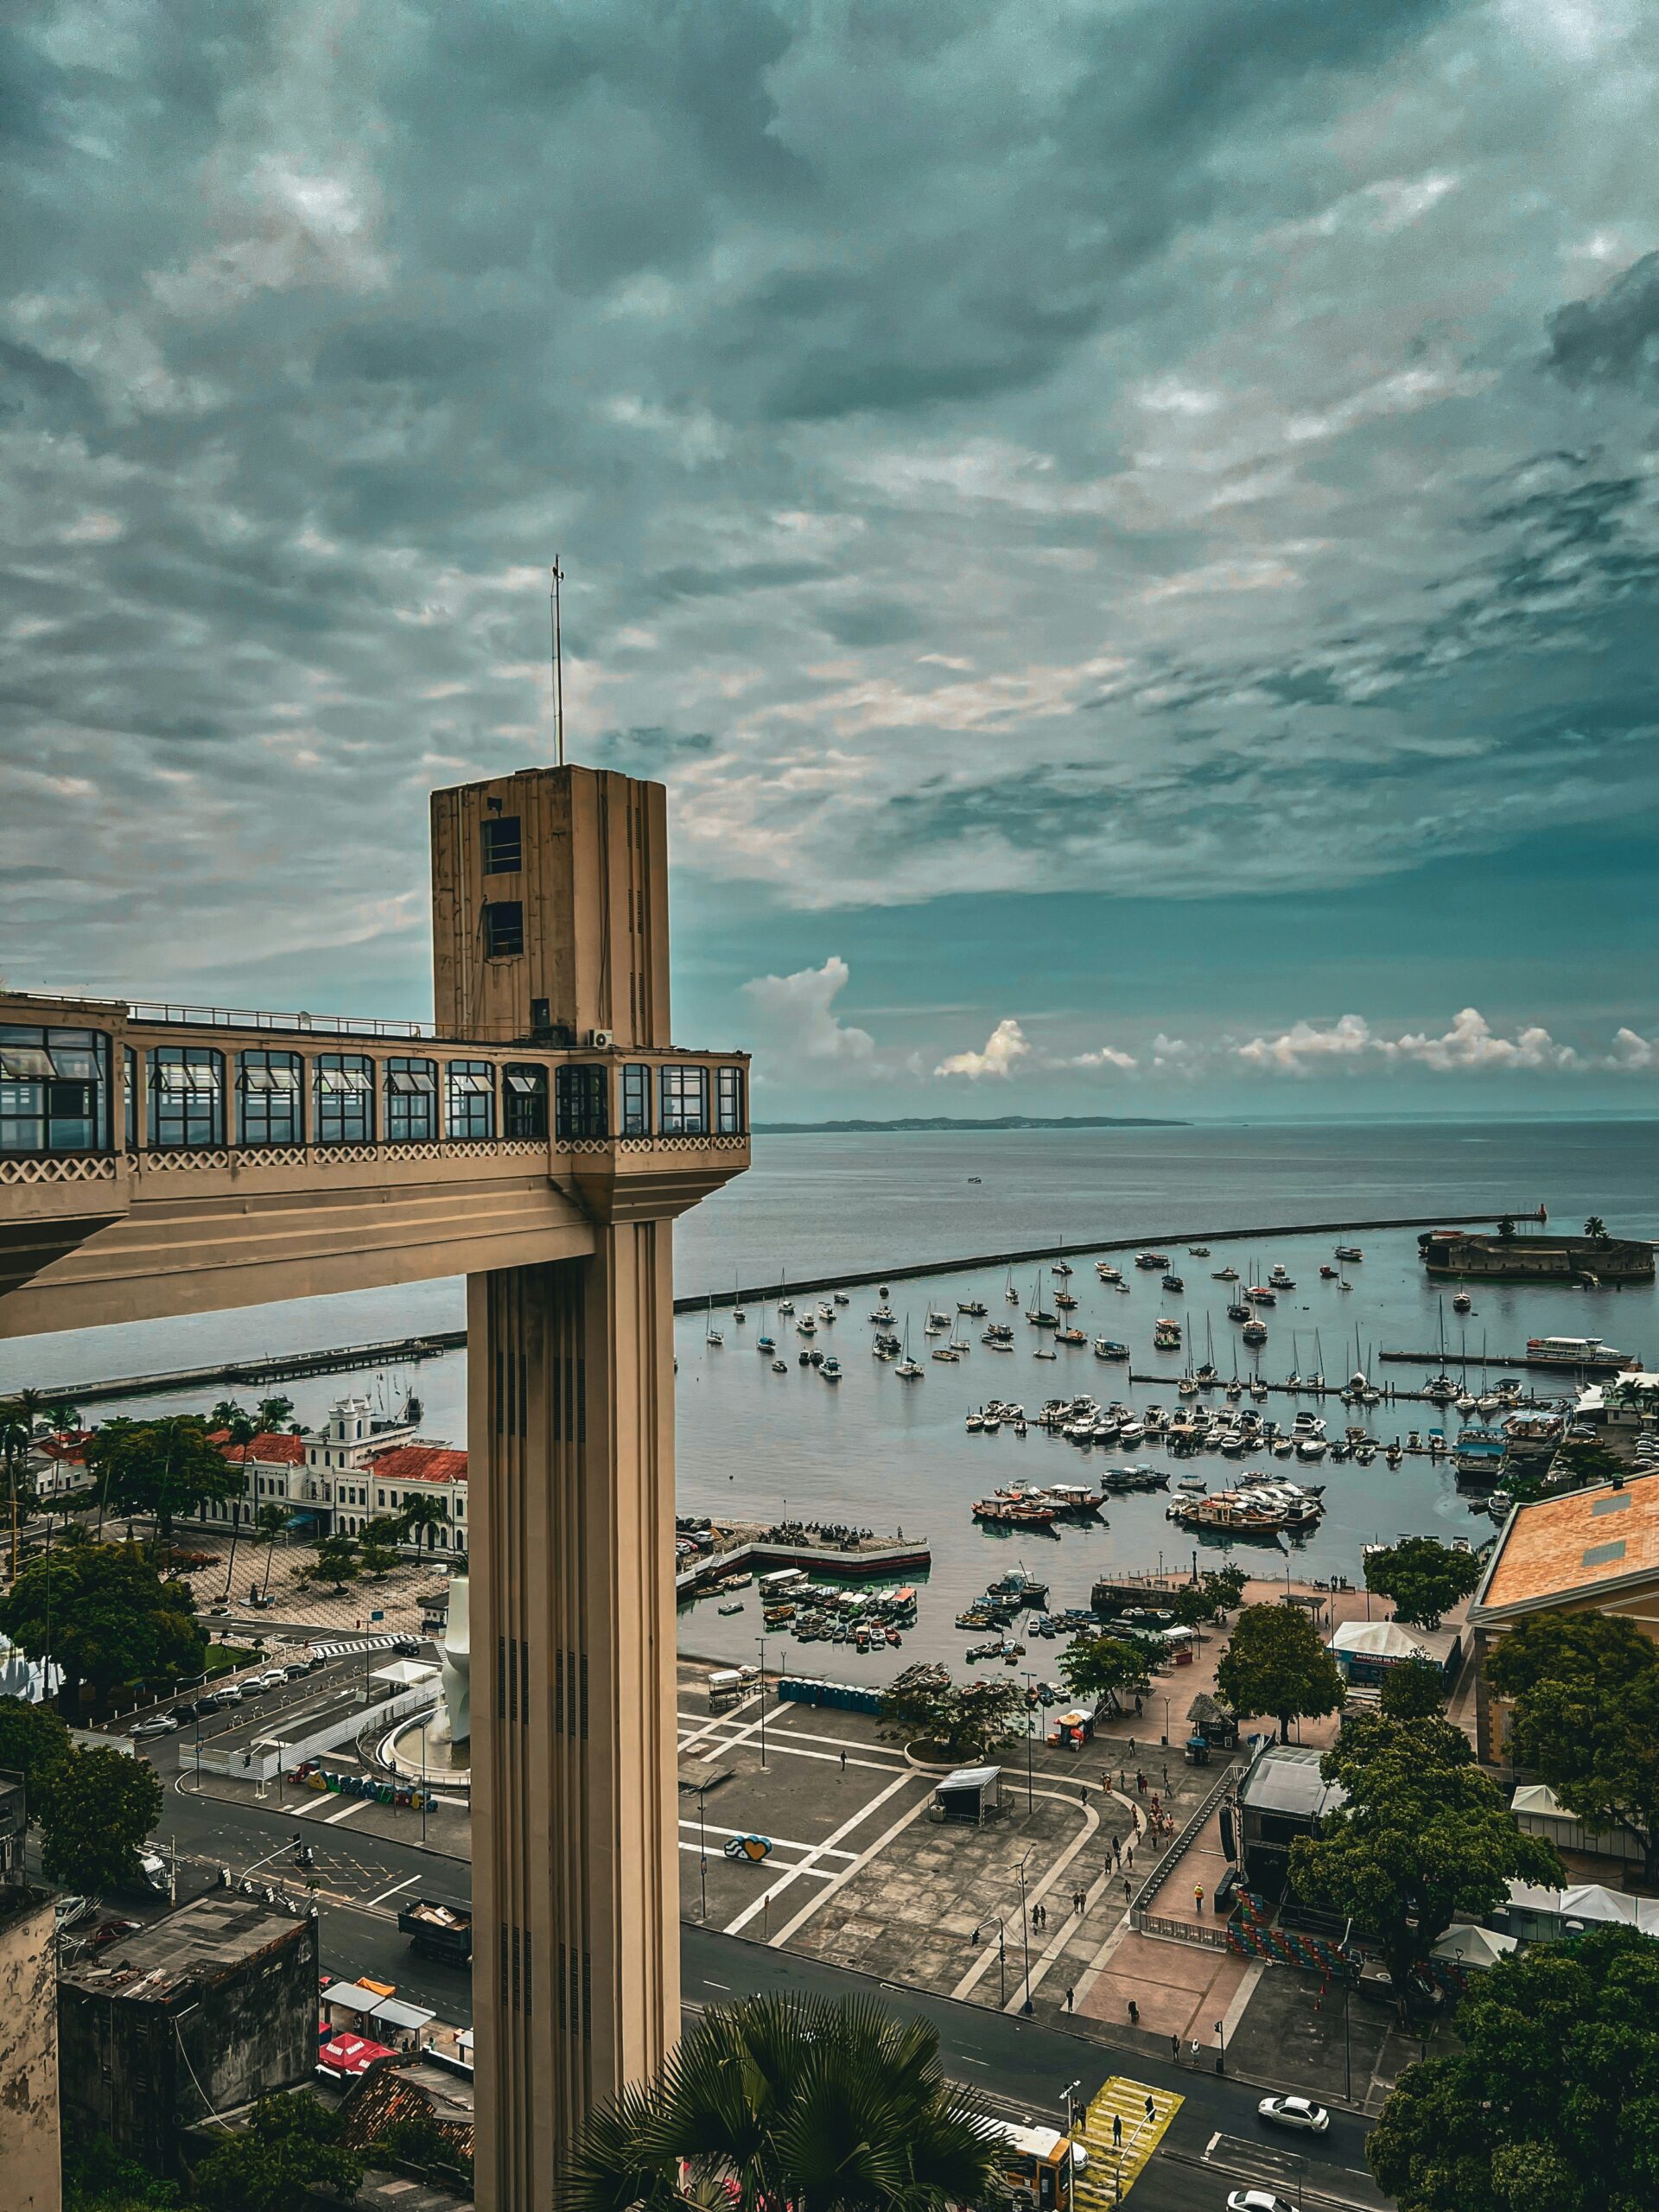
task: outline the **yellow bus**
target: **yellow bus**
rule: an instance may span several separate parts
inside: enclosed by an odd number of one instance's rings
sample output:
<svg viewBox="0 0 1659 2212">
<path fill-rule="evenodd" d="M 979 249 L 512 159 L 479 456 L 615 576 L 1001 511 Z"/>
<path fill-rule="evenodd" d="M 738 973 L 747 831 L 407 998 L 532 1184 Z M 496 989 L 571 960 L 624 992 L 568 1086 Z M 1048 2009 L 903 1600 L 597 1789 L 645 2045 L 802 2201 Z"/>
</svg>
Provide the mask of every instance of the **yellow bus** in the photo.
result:
<svg viewBox="0 0 1659 2212">
<path fill-rule="evenodd" d="M 1071 2212 L 1074 2145 L 1070 2135 L 1047 2126 L 1024 2126 L 1005 2122 L 993 2122 L 999 2140 L 995 2190 L 998 2202 L 1018 2208 L 1020 2212 Z"/>
</svg>

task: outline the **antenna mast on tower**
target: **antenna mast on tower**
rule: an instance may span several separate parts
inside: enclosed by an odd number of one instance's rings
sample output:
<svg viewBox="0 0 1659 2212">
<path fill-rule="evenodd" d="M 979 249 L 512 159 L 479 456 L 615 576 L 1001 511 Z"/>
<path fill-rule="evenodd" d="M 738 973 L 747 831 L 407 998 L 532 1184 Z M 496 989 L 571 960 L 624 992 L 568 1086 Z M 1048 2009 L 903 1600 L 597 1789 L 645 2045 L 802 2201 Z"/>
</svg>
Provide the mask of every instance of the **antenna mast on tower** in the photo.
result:
<svg viewBox="0 0 1659 2212">
<path fill-rule="evenodd" d="M 565 746 L 563 689 L 561 608 L 561 588 L 564 575 L 556 555 L 550 570 L 550 594 L 552 671 L 556 732 L 556 754 L 557 766 L 565 766 Z"/>
</svg>

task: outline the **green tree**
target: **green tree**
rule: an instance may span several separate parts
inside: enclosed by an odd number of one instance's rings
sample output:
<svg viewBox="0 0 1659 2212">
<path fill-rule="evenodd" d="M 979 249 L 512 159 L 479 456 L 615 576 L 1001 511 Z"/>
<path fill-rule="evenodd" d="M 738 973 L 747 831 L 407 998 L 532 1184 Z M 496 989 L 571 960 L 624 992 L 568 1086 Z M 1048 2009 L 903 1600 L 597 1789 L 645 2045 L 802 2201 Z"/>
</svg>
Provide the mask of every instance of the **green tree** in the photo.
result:
<svg viewBox="0 0 1659 2212">
<path fill-rule="evenodd" d="M 1599 1216 L 1592 1214 L 1585 1222 L 1584 1233 L 1586 1236 L 1599 1243 L 1608 1242 L 1608 1233 L 1604 1220 Z"/>
<path fill-rule="evenodd" d="M 271 1395 L 261 1400 L 255 1413 L 264 1433 L 279 1433 L 284 1430 L 291 1421 L 295 1410 L 293 1399 L 284 1395 Z"/>
<path fill-rule="evenodd" d="M 363 1573 L 376 1580 L 382 1579 L 397 1565 L 397 1554 L 395 1548 L 399 1537 L 401 1523 L 398 1516 L 386 1515 L 370 1519 L 362 1530 L 359 1563 Z"/>
<path fill-rule="evenodd" d="M 888 2015 L 869 2002 L 760 1998 L 709 2012 L 690 2029 L 658 2075 L 592 2114 L 571 2146 L 556 2191 L 556 2212 L 619 2212 L 727 2200 L 728 2185 L 741 2212 L 783 2204 L 820 2212 L 928 2212 L 989 2201 L 996 2136 L 976 2096 L 946 2078 L 939 2065 L 938 2030 L 927 2022 Z"/>
<path fill-rule="evenodd" d="M 1511 1743 L 1515 1760 L 1536 1773 L 1566 1808 L 1592 1828 L 1602 1832 L 1623 1825 L 1632 1831 L 1643 1846 L 1646 1881 L 1659 1883 L 1659 1666 L 1657 1662 L 1621 1684 L 1606 1681 L 1541 1681 L 1521 1695 L 1515 1707 Z"/>
<path fill-rule="evenodd" d="M 228 1599 L 233 1587 L 234 1565 L 249 1484 L 250 1447 L 261 1431 L 257 1419 L 231 1402 L 225 1402 L 214 1410 L 214 1425 L 225 1431 L 229 1449 L 226 1455 L 227 1465 L 232 1466 L 240 1477 L 240 1483 L 232 1497 L 232 1538 L 227 1558 L 226 1582 L 221 1596 Z M 222 1413 L 227 1417 L 221 1421 L 217 1417 Z"/>
<path fill-rule="evenodd" d="M 1379 2184 L 1406 2212 L 1639 2212 L 1659 2202 L 1659 1942 L 1623 1926 L 1598 1928 L 1573 1942 L 1541 1944 L 1503 1960 L 1478 1980 L 1457 2012 L 1458 2048 L 1451 2054 L 1405 2069 L 1367 2141 L 1367 2156 Z"/>
<path fill-rule="evenodd" d="M 63 2145 L 64 2212 L 173 2212 L 181 2203 L 176 2183 L 156 2177 L 120 2152 L 107 2134 L 86 2136 L 76 2130 L 70 2132 Z"/>
<path fill-rule="evenodd" d="M 41 1394 L 28 1389 L 0 1402 L 0 1467 L 4 1472 L 10 1524 L 14 1530 L 30 1516 L 35 1501 L 25 1471 L 40 1408 L 44 1403 Z M 11 1568 L 15 1575 L 19 1562 L 16 1534 L 11 1537 Z"/>
<path fill-rule="evenodd" d="M 1383 1676 L 1380 1690 L 1380 1708 L 1385 1719 L 1405 1721 L 1429 1719 L 1442 1713 L 1445 1700 L 1445 1683 L 1440 1669 L 1428 1661 L 1413 1658 L 1390 1667 Z"/>
<path fill-rule="evenodd" d="M 110 1503 L 130 1518 L 139 1514 L 154 1517 L 159 1541 L 168 1544 L 175 1517 L 207 1502 L 222 1502 L 232 1497 L 246 1479 L 242 1470 L 227 1463 L 219 1446 L 209 1441 L 206 1423 L 198 1416 L 168 1416 L 132 1425 L 123 1432 L 108 1454 L 105 1475 Z"/>
<path fill-rule="evenodd" d="M 96 1544 L 77 1528 L 41 1558 L 29 1561 L 0 1605 L 0 1628 L 30 1656 L 52 1662 L 62 1671 L 62 1696 L 73 1713 L 79 1706 L 83 1684 L 102 1705 L 116 1687 L 156 1676 L 183 1680 L 201 1672 L 205 1639 L 194 1617 L 194 1600 L 187 1585 L 162 1580 L 137 1545 Z"/>
<path fill-rule="evenodd" d="M 261 1592 L 262 1597 L 268 1596 L 275 1547 L 277 1538 L 284 1534 L 289 1525 L 289 1512 L 285 1507 L 270 1503 L 259 1507 L 256 1520 L 256 1533 L 266 1541 L 267 1554 Z"/>
<path fill-rule="evenodd" d="M 1073 1695 L 1093 1701 L 1110 1699 L 1113 1709 L 1120 1709 L 1124 1693 L 1133 1694 L 1144 1690 L 1150 1681 L 1150 1664 L 1145 1650 L 1138 1644 L 1103 1636 L 1075 1638 L 1059 1659 L 1058 1671 Z"/>
<path fill-rule="evenodd" d="M 431 1491 L 406 1494 L 398 1518 L 402 1541 L 414 1541 L 418 1548 L 424 1531 L 425 1548 L 429 1553 L 434 1548 L 437 1529 L 448 1526 L 449 1517 L 448 1507 L 442 1497 Z"/>
<path fill-rule="evenodd" d="M 1296 1895 L 1306 1902 L 1348 1916 L 1377 1942 L 1397 1998 L 1409 2005 L 1414 1974 L 1459 1914 L 1480 1917 L 1506 1901 L 1511 1878 L 1560 1887 L 1566 1877 L 1553 1846 L 1517 1828 L 1491 1781 L 1477 1769 L 1467 1738 L 1445 1721 L 1367 1719 L 1347 1730 L 1342 1742 L 1320 1762 L 1321 1775 L 1346 1790 L 1346 1801 L 1325 1815 L 1319 1837 L 1298 1839 L 1291 1847 L 1290 1882 Z"/>
<path fill-rule="evenodd" d="M 1459 1552 L 1431 1537 L 1412 1535 L 1365 1557 L 1364 1573 L 1367 1589 L 1392 1599 L 1400 1622 L 1432 1629 L 1437 1628 L 1446 1611 L 1476 1588 L 1482 1571 L 1481 1561 L 1471 1552 Z"/>
<path fill-rule="evenodd" d="M 321 1539 L 315 1547 L 314 1573 L 317 1580 L 331 1583 L 337 1592 L 357 1577 L 359 1571 L 357 1540 L 350 1535 L 334 1534 Z"/>
<path fill-rule="evenodd" d="M 337 2199 L 352 2200 L 362 2183 L 363 2159 L 340 2145 L 340 2117 L 302 2090 L 263 2098 L 253 2107 L 246 2130 L 220 2140 L 196 2165 L 192 2178 L 194 2195 L 207 2212 L 311 2212 L 318 2188 Z"/>
<path fill-rule="evenodd" d="M 1497 1223 L 1497 1234 L 1500 1241 L 1507 1243 L 1514 1241 L 1517 1233 L 1516 1223 L 1513 1217 L 1506 1214 Z"/>
<path fill-rule="evenodd" d="M 21 1775 L 24 1782 L 31 1818 L 38 1816 L 44 1784 L 67 1764 L 73 1744 L 67 1724 L 54 1707 L 10 1696 L 0 1698 L 0 1770 Z"/>
<path fill-rule="evenodd" d="M 1281 1741 L 1287 1741 L 1292 1718 L 1319 1716 L 1338 1709 L 1344 1694 L 1341 1674 L 1305 1611 L 1277 1604 L 1249 1606 L 1239 1615 L 1230 1642 L 1217 1667 L 1217 1688 L 1239 1717 L 1269 1714 L 1279 1721 Z"/>
<path fill-rule="evenodd" d="M 941 1746 L 951 1759 L 966 1760 L 979 1758 L 1010 1739 L 1029 1714 L 1025 1692 L 1018 1683 L 1001 1680 L 981 1681 L 960 1688 L 931 1669 L 916 1669 L 909 1680 L 902 1677 L 882 1695 L 880 1715 L 903 1733 Z"/>
<path fill-rule="evenodd" d="M 1629 1683 L 1659 1663 L 1655 1644 L 1629 1618 L 1599 1612 L 1571 1613 L 1548 1611 L 1524 1618 L 1491 1647 L 1484 1662 L 1488 1684 L 1503 1698 L 1513 1700 L 1544 1681 L 1602 1683 L 1615 1688 Z"/>
<path fill-rule="evenodd" d="M 1625 1462 L 1605 1444 L 1593 1439 L 1579 1438 L 1565 1440 L 1557 1450 L 1548 1469 L 1553 1486 L 1559 1488 L 1586 1487 L 1626 1478 L 1630 1471 Z"/>
<path fill-rule="evenodd" d="M 40 1815 L 42 1872 L 49 1881 L 94 1897 L 138 1877 L 137 1853 L 159 1817 L 163 1801 L 161 1780 L 150 1764 L 109 1745 L 75 1751 L 45 1784 Z"/>
</svg>

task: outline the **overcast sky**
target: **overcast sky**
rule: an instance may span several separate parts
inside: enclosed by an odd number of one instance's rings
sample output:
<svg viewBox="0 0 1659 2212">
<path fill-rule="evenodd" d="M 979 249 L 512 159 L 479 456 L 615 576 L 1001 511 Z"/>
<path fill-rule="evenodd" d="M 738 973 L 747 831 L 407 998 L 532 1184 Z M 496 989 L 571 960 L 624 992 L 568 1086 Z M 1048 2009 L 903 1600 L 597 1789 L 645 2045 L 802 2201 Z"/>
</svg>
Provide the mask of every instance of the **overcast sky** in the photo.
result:
<svg viewBox="0 0 1659 2212">
<path fill-rule="evenodd" d="M 9 982 L 322 1010 L 428 1012 L 424 791 L 550 756 L 545 565 L 567 563 L 568 721 L 575 758 L 664 778 L 675 818 L 677 1029 L 762 1052 L 757 1111 L 1649 1110 L 1659 1096 L 1655 427 L 1659 418 L 1659 10 L 1647 0 L 14 0 L 0 33 L 6 289 L 0 328 L 0 519 L 7 563 L 0 766 L 1 969 Z"/>
</svg>

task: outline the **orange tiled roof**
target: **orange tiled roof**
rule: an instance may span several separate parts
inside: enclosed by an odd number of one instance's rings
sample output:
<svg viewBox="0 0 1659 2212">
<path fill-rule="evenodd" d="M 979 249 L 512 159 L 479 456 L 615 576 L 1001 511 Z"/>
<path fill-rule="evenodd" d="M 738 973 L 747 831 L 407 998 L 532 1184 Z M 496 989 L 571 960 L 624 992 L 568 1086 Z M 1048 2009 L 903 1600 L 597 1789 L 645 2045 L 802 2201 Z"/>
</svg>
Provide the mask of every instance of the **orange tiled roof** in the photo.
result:
<svg viewBox="0 0 1659 2212">
<path fill-rule="evenodd" d="M 377 1481 L 448 1483 L 467 1480 L 467 1455 L 465 1450 L 416 1445 L 391 1446 L 373 1456 L 369 1465 Z"/>
<path fill-rule="evenodd" d="M 1500 1543 L 1472 1610 L 1475 1614 L 1555 1600 L 1643 1573 L 1659 1573 L 1659 1474 L 1629 1478 L 1618 1491 L 1606 1484 L 1526 1505 L 1517 1509 Z"/>
<path fill-rule="evenodd" d="M 304 1437 L 277 1432 L 258 1433 L 247 1446 L 224 1446 L 224 1457 L 233 1465 L 246 1465 L 250 1460 L 257 1463 L 303 1465 L 307 1449 Z"/>
</svg>

